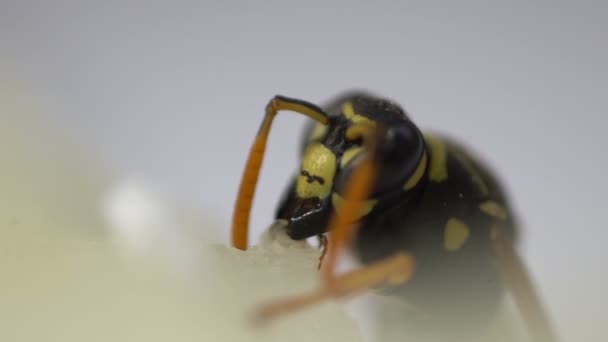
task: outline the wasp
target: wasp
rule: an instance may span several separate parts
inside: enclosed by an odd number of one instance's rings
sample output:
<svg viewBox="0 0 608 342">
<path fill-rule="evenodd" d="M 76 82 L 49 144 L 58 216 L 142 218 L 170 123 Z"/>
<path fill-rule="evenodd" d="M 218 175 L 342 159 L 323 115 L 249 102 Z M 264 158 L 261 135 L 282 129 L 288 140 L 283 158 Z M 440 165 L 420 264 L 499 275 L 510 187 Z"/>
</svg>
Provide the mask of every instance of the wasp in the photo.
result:
<svg viewBox="0 0 608 342">
<path fill-rule="evenodd" d="M 265 115 L 253 144 L 246 164 L 233 215 L 232 245 L 240 249 L 247 249 L 249 215 L 273 120 L 281 110 L 294 111 L 310 118 L 300 150 L 301 160 L 298 170 L 280 199 L 275 219 L 284 221 L 286 234 L 296 241 L 329 234 L 327 250 L 321 269 L 321 285 L 316 291 L 274 301 L 260 308 L 258 316 L 267 319 L 329 299 L 347 296 L 374 288 L 378 293 L 406 300 L 415 308 L 416 317 L 406 320 L 416 337 L 433 337 L 438 334 L 463 339 L 489 319 L 497 311 L 506 290 L 510 290 L 532 338 L 538 341 L 556 341 L 555 336 L 524 264 L 515 248 L 518 240 L 518 224 L 502 185 L 490 168 L 462 144 L 443 134 L 422 131 L 397 102 L 363 91 L 350 91 L 338 96 L 321 107 L 305 101 L 277 95 L 267 105 Z M 335 269 L 339 258 L 348 249 L 361 263 L 361 268 L 339 275 Z"/>
</svg>

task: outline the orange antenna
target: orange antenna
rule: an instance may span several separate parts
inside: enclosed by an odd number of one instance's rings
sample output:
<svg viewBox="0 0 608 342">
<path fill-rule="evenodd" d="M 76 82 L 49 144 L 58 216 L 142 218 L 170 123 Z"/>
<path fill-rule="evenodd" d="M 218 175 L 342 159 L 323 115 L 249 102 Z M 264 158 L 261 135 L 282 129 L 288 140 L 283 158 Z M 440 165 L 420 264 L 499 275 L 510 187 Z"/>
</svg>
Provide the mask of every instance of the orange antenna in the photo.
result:
<svg viewBox="0 0 608 342">
<path fill-rule="evenodd" d="M 273 119 L 280 110 L 290 110 L 307 116 L 323 124 L 327 125 L 329 121 L 328 115 L 320 108 L 310 103 L 301 100 L 293 99 L 277 95 L 267 105 L 263 121 L 251 148 L 245 167 L 240 185 L 233 215 L 231 238 L 232 244 L 235 247 L 242 250 L 246 250 L 248 245 L 248 232 L 249 220 L 253 199 L 255 193 L 260 171 L 263 161 L 267 142 Z"/>
</svg>

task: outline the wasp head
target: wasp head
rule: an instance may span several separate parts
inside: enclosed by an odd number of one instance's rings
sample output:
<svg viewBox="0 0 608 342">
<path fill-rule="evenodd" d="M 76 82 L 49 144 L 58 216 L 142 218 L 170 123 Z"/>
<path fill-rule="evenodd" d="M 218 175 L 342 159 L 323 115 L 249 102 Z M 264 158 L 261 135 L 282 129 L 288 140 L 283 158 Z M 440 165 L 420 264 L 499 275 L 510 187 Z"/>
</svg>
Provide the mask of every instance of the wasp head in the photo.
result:
<svg viewBox="0 0 608 342">
<path fill-rule="evenodd" d="M 342 198 L 340 194 L 353 170 L 363 154 L 367 152 L 361 138 L 354 139 L 347 137 L 346 130 L 354 125 L 362 124 L 373 126 L 382 125 L 389 128 L 396 127 L 405 122 L 409 122 L 403 110 L 392 102 L 363 94 L 351 95 L 325 108 L 329 118 L 328 124 L 317 123 L 310 126 L 306 131 L 305 141 L 302 150 L 299 168 L 291 185 L 286 192 L 277 211 L 277 218 L 287 220 L 287 233 L 294 239 L 298 240 L 325 233 L 332 212 L 337 211 Z M 392 159 L 401 158 L 393 156 L 396 144 L 398 150 L 408 153 L 408 143 L 400 140 L 401 134 L 395 134 L 394 130 L 388 130 L 386 136 L 378 150 L 383 158 L 377 160 L 382 163 L 386 162 L 387 167 L 379 176 L 379 182 L 373 193 L 375 195 L 383 191 L 383 185 L 388 184 L 383 178 L 393 178 L 391 174 L 401 174 L 400 170 L 394 170 L 390 167 Z M 360 218 L 371 212 L 376 201 L 371 197 L 364 207 Z"/>
</svg>

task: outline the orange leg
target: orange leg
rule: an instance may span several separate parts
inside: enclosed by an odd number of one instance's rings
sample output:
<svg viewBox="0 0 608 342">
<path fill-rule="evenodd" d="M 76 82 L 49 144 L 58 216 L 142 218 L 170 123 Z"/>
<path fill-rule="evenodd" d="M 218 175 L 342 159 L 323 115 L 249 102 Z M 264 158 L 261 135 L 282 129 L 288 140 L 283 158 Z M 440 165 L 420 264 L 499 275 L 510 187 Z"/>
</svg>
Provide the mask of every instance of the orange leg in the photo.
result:
<svg viewBox="0 0 608 342">
<path fill-rule="evenodd" d="M 248 245 L 248 230 L 250 213 L 258 179 L 264 156 L 267 142 L 273 120 L 279 110 L 289 110 L 303 114 L 325 124 L 329 122 L 328 116 L 319 108 L 312 104 L 299 100 L 291 99 L 280 96 L 275 96 L 269 103 L 266 108 L 266 113 L 264 119 L 250 150 L 240 185 L 233 215 L 231 238 L 232 244 L 235 247 L 242 250 L 246 250 Z"/>
<path fill-rule="evenodd" d="M 372 183 L 374 172 L 374 167 L 371 160 L 364 160 L 360 166 L 355 170 L 345 190 L 344 200 L 340 209 L 340 214 L 334 214 L 331 219 L 329 225 L 330 238 L 328 251 L 322 272 L 322 278 L 325 284 L 330 286 L 335 278 L 335 272 L 339 256 L 351 241 L 356 232 L 358 227 L 354 220 L 360 208 L 360 204 L 366 198 Z"/>
<path fill-rule="evenodd" d="M 336 277 L 336 269 L 339 256 L 351 241 L 356 232 L 358 227 L 354 222 L 360 207 L 360 203 L 366 199 L 370 194 L 377 171 L 374 162 L 374 154 L 377 142 L 377 130 L 366 123 L 358 125 L 352 126 L 346 131 L 346 138 L 353 140 L 363 136 L 365 150 L 367 154 L 360 164 L 354 171 L 344 191 L 344 200 L 340 209 L 340 214 L 334 214 L 329 223 L 329 231 L 331 235 L 328 252 L 322 272 L 323 281 L 327 286 L 331 286 Z"/>
<path fill-rule="evenodd" d="M 348 138 L 354 139 L 363 135 L 369 153 L 354 171 L 345 188 L 343 205 L 340 209 L 340 214 L 334 214 L 330 222 L 329 229 L 331 236 L 328 253 L 323 269 L 323 286 L 315 291 L 310 293 L 277 300 L 262 307 L 256 314 L 256 320 L 268 320 L 287 313 L 305 308 L 326 299 L 347 296 L 383 284 L 397 285 L 407 282 L 411 277 L 414 271 L 414 258 L 402 252 L 388 258 L 354 271 L 338 276 L 335 272 L 338 257 L 357 231 L 357 226 L 354 222 L 360 208 L 360 203 L 367 198 L 371 190 L 376 173 L 376 167 L 374 163 L 376 136 L 371 134 L 378 131 L 369 127 L 354 126 L 346 132 Z"/>
<path fill-rule="evenodd" d="M 259 322 L 264 322 L 297 310 L 300 310 L 313 305 L 330 298 L 338 298 L 356 294 L 361 291 L 381 285 L 386 284 L 395 285 L 404 283 L 408 281 L 413 273 L 414 269 L 414 262 L 412 257 L 404 253 L 399 253 L 386 259 L 357 270 L 344 274 L 334 280 L 331 286 L 324 286 L 314 291 L 309 293 L 277 300 L 261 307 L 255 314 L 254 318 Z"/>
</svg>

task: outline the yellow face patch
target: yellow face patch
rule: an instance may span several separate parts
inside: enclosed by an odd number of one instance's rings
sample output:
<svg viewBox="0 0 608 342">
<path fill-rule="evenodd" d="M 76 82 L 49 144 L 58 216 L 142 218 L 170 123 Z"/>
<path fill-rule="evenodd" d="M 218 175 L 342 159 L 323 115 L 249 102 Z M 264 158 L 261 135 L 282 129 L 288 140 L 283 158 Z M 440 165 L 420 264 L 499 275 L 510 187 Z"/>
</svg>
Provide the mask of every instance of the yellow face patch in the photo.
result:
<svg viewBox="0 0 608 342">
<path fill-rule="evenodd" d="M 345 117 L 354 123 L 363 123 L 373 125 L 375 124 L 375 122 L 364 116 L 356 113 L 355 114 L 353 106 L 351 102 L 345 102 L 342 106 L 342 111 Z"/>
<path fill-rule="evenodd" d="M 317 140 L 323 138 L 326 134 L 328 130 L 328 125 L 321 123 L 316 123 L 316 124 L 311 133 L 309 137 L 309 141 L 312 141 Z"/>
<path fill-rule="evenodd" d="M 406 182 L 404 186 L 404 190 L 408 190 L 412 188 L 416 185 L 417 185 L 423 175 L 427 165 L 427 154 L 425 150 L 422 157 L 423 158 L 421 158 L 417 167 L 413 174 L 409 178 Z"/>
<path fill-rule="evenodd" d="M 354 220 L 358 220 L 371 212 L 377 203 L 377 200 L 366 200 L 361 203 L 359 212 L 355 215 Z M 341 215 L 341 210 L 342 204 L 345 200 L 338 194 L 333 192 L 332 197 L 332 203 L 338 215 Z"/>
<path fill-rule="evenodd" d="M 424 138 L 426 142 L 430 149 L 431 157 L 429 169 L 429 180 L 436 182 L 442 182 L 448 178 L 447 161 L 447 149 L 444 142 L 437 138 L 429 134 L 424 134 Z"/>
<path fill-rule="evenodd" d="M 296 183 L 296 192 L 299 197 L 304 198 L 308 198 L 317 197 L 322 199 L 327 197 L 331 192 L 333 181 L 336 171 L 336 156 L 326 147 L 319 143 L 312 143 L 304 151 L 301 168 L 301 172 Z"/>
<path fill-rule="evenodd" d="M 470 233 L 470 229 L 466 223 L 459 219 L 455 218 L 450 218 L 445 226 L 444 235 L 444 248 L 448 251 L 453 252 L 458 250 L 465 244 L 469 237 Z"/>
</svg>

